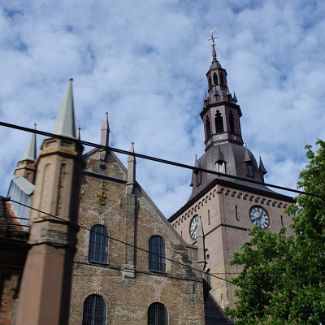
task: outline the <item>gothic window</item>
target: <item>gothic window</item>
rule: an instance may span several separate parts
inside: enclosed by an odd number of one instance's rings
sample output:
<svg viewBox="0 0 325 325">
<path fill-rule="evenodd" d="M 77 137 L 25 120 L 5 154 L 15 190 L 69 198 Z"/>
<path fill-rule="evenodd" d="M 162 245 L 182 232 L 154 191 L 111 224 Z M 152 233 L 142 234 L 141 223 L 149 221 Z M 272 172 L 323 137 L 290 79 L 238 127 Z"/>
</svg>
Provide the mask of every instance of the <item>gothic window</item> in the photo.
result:
<svg viewBox="0 0 325 325">
<path fill-rule="evenodd" d="M 97 263 L 101 263 L 103 264 L 107 263 L 108 255 L 108 233 L 106 227 L 102 225 L 96 224 L 91 228 L 89 242 L 89 251 L 88 258 L 89 262 Z"/>
<path fill-rule="evenodd" d="M 168 316 L 166 307 L 163 304 L 159 303 L 154 303 L 150 305 L 148 311 L 148 325 L 167 325 L 168 323 Z"/>
<path fill-rule="evenodd" d="M 211 131 L 210 122 L 209 118 L 207 116 L 206 123 L 206 140 L 207 140 L 209 139 L 211 135 Z"/>
<path fill-rule="evenodd" d="M 216 73 L 214 73 L 213 76 L 213 80 L 215 85 L 218 85 L 218 79 Z"/>
<path fill-rule="evenodd" d="M 249 161 L 245 163 L 246 175 L 246 176 L 250 177 L 254 177 L 254 170 L 253 165 L 251 161 Z"/>
<path fill-rule="evenodd" d="M 220 80 L 220 85 L 224 85 L 224 78 L 222 73 L 221 72 L 219 76 Z"/>
<path fill-rule="evenodd" d="M 229 115 L 229 123 L 230 131 L 231 133 L 235 133 L 234 117 L 234 116 L 232 112 L 230 112 Z"/>
<path fill-rule="evenodd" d="M 159 236 L 155 235 L 150 238 L 149 243 L 149 270 L 155 272 L 165 272 L 166 270 L 165 257 L 165 244 L 163 239 Z"/>
<path fill-rule="evenodd" d="M 212 83 L 211 78 L 209 75 L 208 80 L 209 90 L 212 86 Z"/>
<path fill-rule="evenodd" d="M 102 296 L 94 294 L 92 294 L 87 297 L 84 302 L 83 311 L 83 316 L 82 325 L 106 325 L 106 304 Z"/>
<path fill-rule="evenodd" d="M 224 132 L 223 121 L 223 117 L 221 115 L 220 111 L 217 111 L 216 115 L 215 120 L 216 133 L 220 133 Z"/>
</svg>

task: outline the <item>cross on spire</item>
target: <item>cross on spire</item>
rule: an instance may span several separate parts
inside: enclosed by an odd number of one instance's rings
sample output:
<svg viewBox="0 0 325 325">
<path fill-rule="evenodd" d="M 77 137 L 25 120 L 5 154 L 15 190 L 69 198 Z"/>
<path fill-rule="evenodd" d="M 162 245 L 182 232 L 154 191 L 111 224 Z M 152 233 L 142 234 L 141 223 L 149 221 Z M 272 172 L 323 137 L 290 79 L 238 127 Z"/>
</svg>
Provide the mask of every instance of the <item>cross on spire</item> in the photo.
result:
<svg viewBox="0 0 325 325">
<path fill-rule="evenodd" d="M 215 27 L 211 29 L 211 38 L 209 40 L 211 41 L 212 53 L 213 61 L 216 61 L 217 60 L 216 57 L 215 40 L 214 34 L 216 29 L 215 28 Z"/>
</svg>

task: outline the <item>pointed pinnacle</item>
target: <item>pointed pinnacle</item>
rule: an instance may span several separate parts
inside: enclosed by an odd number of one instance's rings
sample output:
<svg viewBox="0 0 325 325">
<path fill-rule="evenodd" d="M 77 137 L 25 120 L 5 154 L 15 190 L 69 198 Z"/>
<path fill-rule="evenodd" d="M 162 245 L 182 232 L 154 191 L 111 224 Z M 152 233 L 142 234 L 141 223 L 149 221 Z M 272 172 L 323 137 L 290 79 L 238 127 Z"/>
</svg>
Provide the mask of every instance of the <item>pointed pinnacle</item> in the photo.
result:
<svg viewBox="0 0 325 325">
<path fill-rule="evenodd" d="M 136 159 L 135 156 L 131 154 L 130 155 L 129 153 L 128 158 L 129 163 L 130 161 L 134 161 L 135 163 Z M 134 142 L 131 142 L 131 146 L 129 152 L 133 153 L 134 155 L 135 151 L 134 146 Z"/>
<path fill-rule="evenodd" d="M 263 158 L 259 157 L 259 167 L 258 167 L 260 174 L 265 175 L 267 172 L 262 161 L 262 159 Z"/>
<path fill-rule="evenodd" d="M 32 133 L 29 143 L 24 154 L 24 156 L 22 160 L 35 160 L 36 158 L 37 153 L 36 150 L 36 133 Z M 36 129 L 37 124 L 34 124 L 34 129 Z"/>
<path fill-rule="evenodd" d="M 76 136 L 75 119 L 74 111 L 73 88 L 73 81 L 72 77 L 69 81 L 68 85 L 63 102 L 61 108 L 57 117 L 54 133 L 66 136 L 75 138 Z"/>
<path fill-rule="evenodd" d="M 108 146 L 109 144 L 109 138 L 110 130 L 108 118 L 108 114 L 106 111 L 105 116 L 105 117 L 102 124 L 101 131 L 101 145 Z"/>
<path fill-rule="evenodd" d="M 234 91 L 234 96 L 233 97 L 234 103 L 237 103 L 238 101 L 235 93 Z"/>
</svg>

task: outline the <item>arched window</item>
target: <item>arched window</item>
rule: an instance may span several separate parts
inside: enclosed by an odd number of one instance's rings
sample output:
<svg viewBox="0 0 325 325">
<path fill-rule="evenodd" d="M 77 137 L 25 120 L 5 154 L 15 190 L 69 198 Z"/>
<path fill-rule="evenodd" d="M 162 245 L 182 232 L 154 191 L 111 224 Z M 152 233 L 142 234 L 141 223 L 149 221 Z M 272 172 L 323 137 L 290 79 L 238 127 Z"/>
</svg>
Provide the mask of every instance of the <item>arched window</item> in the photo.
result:
<svg viewBox="0 0 325 325">
<path fill-rule="evenodd" d="M 154 236 L 150 237 L 149 244 L 149 270 L 155 272 L 165 272 L 166 270 L 165 257 L 165 244 L 163 240 L 160 236 Z"/>
<path fill-rule="evenodd" d="M 223 87 L 224 83 L 224 77 L 222 73 L 221 72 L 219 76 L 220 80 L 220 85 L 222 85 Z"/>
<path fill-rule="evenodd" d="M 209 75 L 208 79 L 208 83 L 209 89 L 212 87 L 211 77 Z"/>
<path fill-rule="evenodd" d="M 230 132 L 235 133 L 234 118 L 234 116 L 232 112 L 230 112 L 229 115 L 229 122 Z"/>
<path fill-rule="evenodd" d="M 103 263 L 103 264 L 107 263 L 108 255 L 108 233 L 105 226 L 97 224 L 92 227 L 90 232 L 89 245 L 89 251 L 88 258 L 89 262 L 98 263 Z"/>
<path fill-rule="evenodd" d="M 82 325 L 106 325 L 106 304 L 102 296 L 94 294 L 92 294 L 87 297 L 84 302 L 83 311 L 83 316 Z"/>
<path fill-rule="evenodd" d="M 150 305 L 148 311 L 148 325 L 167 325 L 168 323 L 168 316 L 166 307 L 163 304 L 159 303 L 154 303 Z"/>
<path fill-rule="evenodd" d="M 224 132 L 223 121 L 223 117 L 221 115 L 220 111 L 217 111 L 216 115 L 215 120 L 216 133 L 220 133 Z"/>
<path fill-rule="evenodd" d="M 209 139 L 211 135 L 211 131 L 210 122 L 209 118 L 207 116 L 206 123 L 206 140 L 207 140 Z"/>
<path fill-rule="evenodd" d="M 218 78 L 215 72 L 213 75 L 213 80 L 215 85 L 218 85 Z"/>
</svg>

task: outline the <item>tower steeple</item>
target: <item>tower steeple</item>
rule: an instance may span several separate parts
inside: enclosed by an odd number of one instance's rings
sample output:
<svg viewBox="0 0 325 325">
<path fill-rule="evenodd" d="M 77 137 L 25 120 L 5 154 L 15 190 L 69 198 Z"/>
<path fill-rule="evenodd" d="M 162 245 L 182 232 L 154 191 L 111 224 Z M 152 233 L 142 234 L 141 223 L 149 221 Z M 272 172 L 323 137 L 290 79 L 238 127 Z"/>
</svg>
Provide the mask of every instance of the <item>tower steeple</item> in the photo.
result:
<svg viewBox="0 0 325 325">
<path fill-rule="evenodd" d="M 76 136 L 75 117 L 74 111 L 73 88 L 73 80 L 74 79 L 70 78 L 63 102 L 61 108 L 57 117 L 56 124 L 54 131 L 57 134 L 75 138 Z"/>
<path fill-rule="evenodd" d="M 204 101 L 203 111 L 200 113 L 203 120 L 205 129 L 206 146 L 206 150 L 213 144 L 229 142 L 236 143 L 242 145 L 243 141 L 241 135 L 240 121 L 241 113 L 240 107 L 237 104 L 237 98 L 231 95 L 228 88 L 227 77 L 227 73 L 218 60 L 215 47 L 215 39 L 213 34 L 211 34 L 212 58 L 212 62 L 206 75 L 208 82 L 208 93 Z"/>
</svg>

